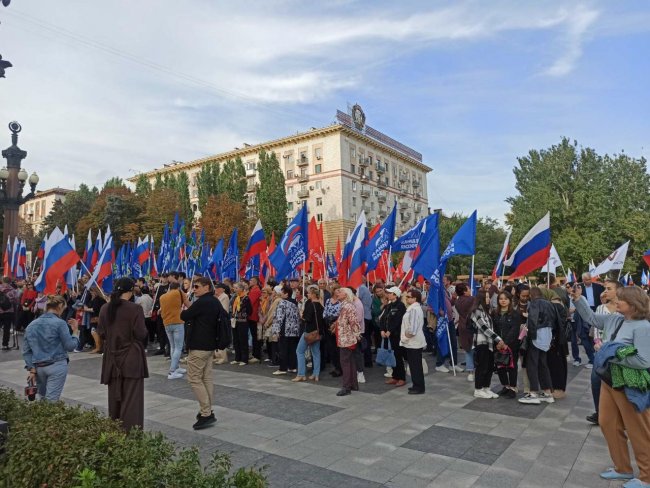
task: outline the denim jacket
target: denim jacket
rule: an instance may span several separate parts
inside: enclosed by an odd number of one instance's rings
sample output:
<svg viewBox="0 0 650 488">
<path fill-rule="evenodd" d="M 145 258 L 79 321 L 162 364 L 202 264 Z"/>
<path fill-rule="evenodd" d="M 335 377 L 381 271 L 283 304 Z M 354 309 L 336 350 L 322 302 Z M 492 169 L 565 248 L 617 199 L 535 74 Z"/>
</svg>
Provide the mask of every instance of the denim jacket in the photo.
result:
<svg viewBox="0 0 650 488">
<path fill-rule="evenodd" d="M 79 341 L 77 337 L 71 335 L 67 323 L 53 313 L 46 312 L 29 324 L 25 332 L 23 347 L 23 355 L 26 365 L 26 369 L 34 368 L 37 363 L 52 363 L 69 358 L 67 353 L 79 347 Z"/>
</svg>

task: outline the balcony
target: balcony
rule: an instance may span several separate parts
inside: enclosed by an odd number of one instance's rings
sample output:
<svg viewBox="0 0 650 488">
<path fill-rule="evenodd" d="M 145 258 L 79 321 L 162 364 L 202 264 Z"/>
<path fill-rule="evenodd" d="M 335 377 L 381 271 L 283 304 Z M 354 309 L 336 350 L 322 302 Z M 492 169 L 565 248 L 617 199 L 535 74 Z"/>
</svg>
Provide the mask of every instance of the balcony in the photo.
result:
<svg viewBox="0 0 650 488">
<path fill-rule="evenodd" d="M 309 196 L 309 190 L 307 189 L 302 190 L 302 189 L 297 192 L 297 194 L 298 198 L 302 199 L 310 197 Z"/>
<path fill-rule="evenodd" d="M 404 183 L 406 183 L 408 180 L 408 176 L 404 173 L 400 173 L 399 178 L 399 182 Z"/>
<path fill-rule="evenodd" d="M 387 195 L 386 192 L 382 191 L 378 191 L 377 194 L 377 196 L 378 202 L 383 203 L 385 203 L 387 199 Z"/>
<path fill-rule="evenodd" d="M 422 198 L 422 193 L 421 191 L 417 191 L 415 192 L 414 193 L 414 197 L 417 198 Z"/>
<path fill-rule="evenodd" d="M 386 164 L 379 161 L 377 161 L 375 165 L 376 170 L 378 174 L 381 174 L 385 173 L 386 169 Z"/>
<path fill-rule="evenodd" d="M 399 189 L 401 195 L 403 196 L 407 196 L 409 195 L 408 191 L 406 187 L 403 187 Z"/>
<path fill-rule="evenodd" d="M 297 160 L 296 162 L 297 166 L 302 167 L 304 167 L 308 165 L 309 164 L 308 157 L 305 155 L 301 155 Z"/>
<path fill-rule="evenodd" d="M 251 183 L 247 184 L 247 190 L 246 188 L 247 193 L 252 193 L 256 191 L 257 189 L 257 184 L 255 183 Z"/>
<path fill-rule="evenodd" d="M 409 212 L 404 212 L 401 214 L 401 218 L 402 222 L 405 222 L 410 220 L 411 218 L 411 213 Z"/>
<path fill-rule="evenodd" d="M 415 179 L 413 179 L 412 184 L 413 188 L 417 188 L 421 186 L 421 184 L 419 180 Z"/>
<path fill-rule="evenodd" d="M 379 217 L 381 218 L 385 218 L 387 215 L 387 211 L 384 209 L 380 209 L 378 212 Z"/>
<path fill-rule="evenodd" d="M 364 186 L 362 186 L 360 190 L 360 194 L 362 198 L 368 198 L 370 195 L 370 190 L 368 187 Z"/>
<path fill-rule="evenodd" d="M 366 157 L 362 156 L 359 156 L 359 158 L 358 163 L 360 167 L 368 167 L 370 163 L 370 159 Z"/>
<path fill-rule="evenodd" d="M 422 212 L 422 204 L 419 204 L 419 203 L 414 206 L 414 211 L 417 215 L 418 214 Z"/>
<path fill-rule="evenodd" d="M 309 181 L 309 175 L 305 172 L 301 172 L 301 173 L 297 175 L 297 181 L 300 183 L 304 183 Z"/>
<path fill-rule="evenodd" d="M 369 214 L 371 210 L 370 206 L 368 205 L 362 205 L 362 210 L 367 214 Z"/>
<path fill-rule="evenodd" d="M 369 180 L 369 176 L 365 174 L 360 174 L 359 176 L 360 180 L 364 182 L 368 182 Z"/>
<path fill-rule="evenodd" d="M 399 203 L 399 206 L 400 210 L 405 210 L 409 208 L 409 203 L 403 201 Z"/>
<path fill-rule="evenodd" d="M 256 170 L 254 169 L 246 169 L 246 177 L 255 177 L 256 175 Z"/>
<path fill-rule="evenodd" d="M 387 185 L 384 179 L 378 178 L 377 181 L 377 186 L 381 188 L 386 188 L 387 186 Z"/>
</svg>

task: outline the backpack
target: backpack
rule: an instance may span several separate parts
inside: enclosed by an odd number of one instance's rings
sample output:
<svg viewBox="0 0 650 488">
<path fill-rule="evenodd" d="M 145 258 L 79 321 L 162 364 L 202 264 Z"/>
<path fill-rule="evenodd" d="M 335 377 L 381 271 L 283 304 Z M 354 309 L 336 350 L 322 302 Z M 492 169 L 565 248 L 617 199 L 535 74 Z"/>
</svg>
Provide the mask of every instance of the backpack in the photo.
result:
<svg viewBox="0 0 650 488">
<path fill-rule="evenodd" d="M 4 312 L 6 312 L 12 309 L 13 305 L 11 301 L 5 292 L 0 292 L 0 309 Z"/>
</svg>

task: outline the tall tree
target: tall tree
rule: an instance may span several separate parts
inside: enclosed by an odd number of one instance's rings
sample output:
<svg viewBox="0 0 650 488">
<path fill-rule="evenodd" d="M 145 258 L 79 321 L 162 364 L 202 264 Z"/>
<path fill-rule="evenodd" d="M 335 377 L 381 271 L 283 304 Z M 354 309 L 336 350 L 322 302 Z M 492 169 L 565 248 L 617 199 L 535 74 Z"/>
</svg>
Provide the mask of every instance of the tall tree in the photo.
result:
<svg viewBox="0 0 650 488">
<path fill-rule="evenodd" d="M 175 188 L 171 188 L 176 190 L 179 196 L 179 214 L 186 222 L 188 226 L 188 229 L 192 227 L 194 223 L 194 213 L 192 209 L 190 198 L 190 188 L 189 190 L 190 183 L 189 178 L 186 172 L 182 171 L 178 176 L 176 180 Z"/>
<path fill-rule="evenodd" d="M 247 202 L 246 193 L 247 182 L 246 181 L 246 171 L 243 162 L 239 156 L 234 160 L 229 160 L 224 163 L 218 180 L 220 192 L 226 193 L 233 201 L 240 202 L 244 204 Z"/>
<path fill-rule="evenodd" d="M 118 177 L 112 177 L 104 183 L 102 190 L 109 188 L 118 188 L 123 187 L 127 188 L 122 178 Z"/>
<path fill-rule="evenodd" d="M 166 188 L 160 188 L 152 191 L 148 198 L 142 215 L 141 230 L 142 235 L 152 235 L 158 246 L 160 243 L 165 223 L 173 222 L 174 215 L 180 208 L 180 202 L 179 195 L 176 191 Z"/>
<path fill-rule="evenodd" d="M 257 212 L 261 221 L 266 234 L 270 236 L 272 231 L 277 236 L 281 236 L 285 231 L 287 224 L 287 202 L 284 175 L 274 152 L 268 154 L 262 150 L 259 155 L 259 162 L 257 168 L 259 179 L 259 186 L 256 193 L 256 198 Z"/>
<path fill-rule="evenodd" d="M 625 271 L 633 271 L 640 266 L 640 256 L 650 243 L 650 230 L 647 224 L 647 216 L 650 212 L 650 180 L 645 159 L 635 159 L 626 155 L 600 156 L 593 149 L 579 147 L 577 143 L 564 137 L 559 144 L 546 149 L 530 151 L 527 156 L 518 158 L 518 163 L 514 170 L 518 195 L 506 199 L 512 208 L 506 216 L 507 223 L 513 227 L 513 245 L 547 212 L 551 211 L 551 229 L 552 239 L 565 266 L 581 271 L 586 271 L 591 258 L 597 263 L 628 239 L 632 240 L 625 266 Z"/>
<path fill-rule="evenodd" d="M 165 187 L 165 185 L 164 181 L 160 172 L 155 173 L 155 180 L 153 188 L 157 190 Z"/>
<path fill-rule="evenodd" d="M 246 205 L 232 200 L 227 194 L 223 193 L 218 195 L 209 197 L 204 210 L 199 221 L 199 227 L 205 230 L 206 238 L 215 244 L 221 237 L 227 240 L 235 227 L 239 229 L 238 238 L 238 243 L 240 250 L 244 247 L 253 228 L 253 224 L 247 215 Z"/>
<path fill-rule="evenodd" d="M 141 173 L 137 178 L 135 191 L 138 196 L 144 198 L 148 197 L 152 190 L 152 187 L 146 175 Z"/>
<path fill-rule="evenodd" d="M 216 162 L 208 162 L 202 166 L 197 176 L 197 190 L 199 202 L 198 203 L 200 212 L 201 210 L 202 213 L 209 197 L 217 195 L 221 192 L 220 183 L 220 165 Z"/>
</svg>

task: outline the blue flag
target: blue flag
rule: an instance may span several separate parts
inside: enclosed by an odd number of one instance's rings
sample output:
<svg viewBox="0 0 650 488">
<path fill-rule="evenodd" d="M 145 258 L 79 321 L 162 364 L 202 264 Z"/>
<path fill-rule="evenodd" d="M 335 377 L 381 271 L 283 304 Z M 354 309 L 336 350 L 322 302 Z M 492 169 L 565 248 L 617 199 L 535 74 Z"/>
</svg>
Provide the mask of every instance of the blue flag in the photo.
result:
<svg viewBox="0 0 650 488">
<path fill-rule="evenodd" d="M 442 316 L 438 316 L 436 331 L 437 345 L 440 356 L 442 358 L 448 357 L 450 352 L 449 347 L 449 339 L 448 335 L 449 331 L 449 324 L 446 312 Z"/>
<path fill-rule="evenodd" d="M 235 281 L 237 280 L 238 260 L 238 245 L 237 247 L 238 232 L 237 228 L 235 228 L 230 238 L 229 244 L 224 255 L 221 268 L 221 274 L 220 278 L 223 279 L 227 277 Z"/>
<path fill-rule="evenodd" d="M 308 231 L 307 206 L 305 203 L 287 228 L 274 252 L 269 257 L 270 261 L 276 272 L 276 280 L 280 281 L 288 276 L 300 266 L 306 262 L 308 254 Z"/>
<path fill-rule="evenodd" d="M 415 273 L 424 276 L 427 280 L 433 275 L 439 264 L 439 253 L 440 246 L 439 241 L 438 218 L 438 214 L 435 213 L 424 219 L 423 227 L 420 233 L 419 244 L 415 249 L 415 256 L 412 263 L 412 267 Z"/>
<path fill-rule="evenodd" d="M 394 240 L 396 217 L 396 204 L 390 214 L 382 224 L 376 233 L 366 246 L 366 261 L 367 265 L 366 272 L 369 272 L 375 270 L 385 250 L 389 250 Z"/>
<path fill-rule="evenodd" d="M 327 274 L 329 279 L 334 279 L 338 277 L 338 269 L 335 257 L 330 252 L 327 256 Z"/>
</svg>

